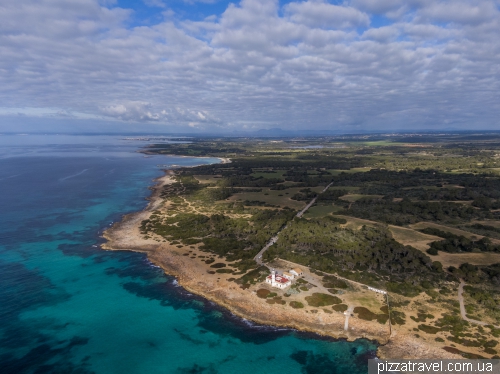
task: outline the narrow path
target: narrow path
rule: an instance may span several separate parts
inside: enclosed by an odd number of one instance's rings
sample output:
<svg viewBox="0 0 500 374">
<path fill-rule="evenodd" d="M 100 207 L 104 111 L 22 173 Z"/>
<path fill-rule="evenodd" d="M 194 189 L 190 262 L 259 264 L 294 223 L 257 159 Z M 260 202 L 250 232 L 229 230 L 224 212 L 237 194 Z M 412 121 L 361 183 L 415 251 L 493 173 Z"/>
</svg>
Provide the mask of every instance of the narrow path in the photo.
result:
<svg viewBox="0 0 500 374">
<path fill-rule="evenodd" d="M 264 253 L 271 245 L 275 244 L 278 239 L 278 237 L 279 233 L 283 230 L 280 230 L 276 235 L 272 237 L 256 256 L 254 258 L 258 265 L 262 265 L 267 267 L 270 268 L 269 266 L 262 261 L 262 257 Z"/>
<path fill-rule="evenodd" d="M 464 279 L 460 279 L 460 284 L 458 290 L 458 299 L 460 306 L 460 311 L 462 319 L 470 323 L 472 323 L 485 326 L 486 325 L 491 325 L 488 323 L 468 318 L 466 315 L 466 312 L 464 304 L 463 293 L 463 288 L 465 285 Z M 495 326 L 495 328 L 500 328 L 500 326 Z"/>
<path fill-rule="evenodd" d="M 354 306 L 350 305 L 347 310 L 344 312 L 345 318 L 344 330 L 347 331 L 348 331 L 348 326 L 349 318 L 353 312 Z"/>
<path fill-rule="evenodd" d="M 288 227 L 288 223 L 282 227 L 266 244 L 259 252 L 254 258 L 258 265 L 262 265 L 271 268 L 262 261 L 262 256 L 269 248 L 271 246 L 277 242 L 279 235 L 282 231 Z M 303 209 L 296 214 L 296 217 L 301 217 L 317 200 L 318 196 L 314 197 Z M 320 193 L 324 193 L 334 183 L 332 182 L 326 186 Z"/>
<path fill-rule="evenodd" d="M 317 197 L 316 197 L 312 199 L 301 211 L 297 213 L 296 217 L 300 217 L 299 218 L 315 203 L 317 199 Z"/>
</svg>

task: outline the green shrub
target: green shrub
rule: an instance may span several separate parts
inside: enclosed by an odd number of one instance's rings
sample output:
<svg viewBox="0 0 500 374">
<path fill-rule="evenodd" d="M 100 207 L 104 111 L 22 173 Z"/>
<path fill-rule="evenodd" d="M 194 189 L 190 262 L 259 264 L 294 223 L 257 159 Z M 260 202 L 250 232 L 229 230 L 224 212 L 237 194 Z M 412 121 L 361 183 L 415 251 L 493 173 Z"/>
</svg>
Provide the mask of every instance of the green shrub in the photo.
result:
<svg viewBox="0 0 500 374">
<path fill-rule="evenodd" d="M 296 301 L 291 301 L 289 304 L 291 307 L 295 309 L 304 308 L 304 307 L 303 303 Z"/>
<path fill-rule="evenodd" d="M 224 263 L 216 263 L 210 266 L 212 268 L 218 268 L 216 269 L 226 267 L 226 264 Z"/>
<path fill-rule="evenodd" d="M 259 289 L 257 292 L 257 296 L 264 299 L 268 297 L 268 296 L 271 292 L 269 290 L 265 289 Z"/>
<path fill-rule="evenodd" d="M 385 314 L 377 314 L 372 312 L 366 308 L 364 307 L 355 307 L 353 311 L 353 312 L 358 314 L 358 318 L 369 321 L 376 320 L 381 324 L 385 324 L 389 318 L 389 315 L 384 313 Z"/>
<path fill-rule="evenodd" d="M 335 304 L 339 304 L 342 302 L 341 299 L 335 296 L 330 295 L 321 293 L 314 293 L 310 296 L 307 296 L 305 299 L 308 303 L 310 306 L 317 307 L 326 306 Z"/>
<path fill-rule="evenodd" d="M 216 270 L 216 273 L 231 273 L 234 271 L 231 269 L 220 269 Z"/>
<path fill-rule="evenodd" d="M 406 323 L 405 319 L 406 317 L 404 312 L 392 310 L 391 311 L 390 315 L 391 319 L 391 324 L 394 325 L 398 324 L 399 325 L 403 325 Z"/>
<path fill-rule="evenodd" d="M 412 284 L 405 282 L 388 282 L 387 285 L 387 291 L 397 293 L 407 297 L 414 297 L 419 295 L 422 289 L 418 286 L 413 286 Z"/>
<path fill-rule="evenodd" d="M 348 288 L 348 286 L 346 282 L 337 278 L 334 276 L 326 276 L 322 278 L 324 283 L 323 283 L 326 288 L 337 288 L 344 289 Z"/>
<path fill-rule="evenodd" d="M 369 321 L 371 321 L 377 318 L 377 314 L 374 313 L 364 307 L 355 307 L 353 311 L 354 313 L 358 314 L 358 318 Z"/>
<path fill-rule="evenodd" d="M 429 334 L 435 334 L 440 331 L 442 330 L 439 328 L 427 325 L 421 324 L 422 325 L 418 325 L 419 330 L 423 331 Z"/>
<path fill-rule="evenodd" d="M 332 309 L 339 312 L 345 312 L 348 308 L 348 306 L 344 304 L 340 304 L 332 306 Z"/>
<path fill-rule="evenodd" d="M 438 250 L 436 248 L 432 247 L 431 247 L 425 251 L 427 252 L 427 253 L 431 255 L 438 255 Z"/>
</svg>

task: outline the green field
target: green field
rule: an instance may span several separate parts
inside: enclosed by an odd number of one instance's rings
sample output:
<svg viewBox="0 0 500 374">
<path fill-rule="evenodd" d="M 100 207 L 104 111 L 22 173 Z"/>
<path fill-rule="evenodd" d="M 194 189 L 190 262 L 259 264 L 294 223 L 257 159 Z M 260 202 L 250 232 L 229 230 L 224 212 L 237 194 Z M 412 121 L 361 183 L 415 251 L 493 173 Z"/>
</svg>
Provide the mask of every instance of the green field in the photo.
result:
<svg viewBox="0 0 500 374">
<path fill-rule="evenodd" d="M 301 188 L 291 188 L 284 190 L 270 190 L 269 188 L 265 188 L 260 192 L 250 192 L 236 193 L 226 200 L 231 201 L 261 201 L 266 203 L 272 205 L 283 207 L 288 207 L 294 209 L 299 210 L 305 206 L 307 202 L 293 200 L 289 198 L 300 191 Z"/>
<path fill-rule="evenodd" d="M 286 173 L 286 170 L 276 170 L 275 172 L 257 171 L 254 172 L 250 175 L 256 178 L 261 178 L 259 177 L 268 178 L 283 178 L 283 174 Z"/>
<path fill-rule="evenodd" d="M 352 168 L 348 170 L 332 169 L 328 169 L 327 171 L 333 175 L 338 175 L 342 173 L 353 174 L 353 173 L 366 172 L 370 171 L 371 167 L 364 167 L 360 168 Z"/>
<path fill-rule="evenodd" d="M 383 195 L 371 195 L 353 194 L 349 194 L 341 197 L 339 198 L 341 199 L 349 202 L 353 202 L 359 200 L 363 198 L 366 198 L 379 199 L 383 197 Z"/>
<path fill-rule="evenodd" d="M 316 205 L 312 207 L 304 214 L 304 218 L 315 218 L 322 217 L 341 211 L 342 209 L 341 207 L 332 205 Z"/>
<path fill-rule="evenodd" d="M 220 176 L 208 175 L 195 175 L 194 178 L 196 178 L 200 183 L 205 184 L 214 184 L 221 180 L 221 178 Z"/>
</svg>

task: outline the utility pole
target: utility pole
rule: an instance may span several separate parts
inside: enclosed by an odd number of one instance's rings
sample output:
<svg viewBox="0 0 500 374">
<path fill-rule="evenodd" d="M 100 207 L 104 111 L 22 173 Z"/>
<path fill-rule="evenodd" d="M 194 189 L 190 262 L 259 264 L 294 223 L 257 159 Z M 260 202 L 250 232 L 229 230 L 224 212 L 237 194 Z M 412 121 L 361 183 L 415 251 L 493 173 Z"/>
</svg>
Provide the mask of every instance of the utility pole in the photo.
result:
<svg viewBox="0 0 500 374">
<path fill-rule="evenodd" d="M 389 340 L 392 336 L 392 326 L 391 315 L 389 301 L 389 295 L 386 291 L 386 301 L 388 309 L 389 321 L 389 327 L 390 333 Z"/>
</svg>

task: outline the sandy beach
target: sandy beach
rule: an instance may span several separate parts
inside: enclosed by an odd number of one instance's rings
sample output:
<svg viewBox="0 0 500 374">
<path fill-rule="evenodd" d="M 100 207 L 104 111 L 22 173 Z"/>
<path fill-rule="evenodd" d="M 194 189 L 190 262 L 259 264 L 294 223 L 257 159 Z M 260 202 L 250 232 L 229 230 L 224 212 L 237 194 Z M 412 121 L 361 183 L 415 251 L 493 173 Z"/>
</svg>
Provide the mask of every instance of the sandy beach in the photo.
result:
<svg viewBox="0 0 500 374">
<path fill-rule="evenodd" d="M 148 218 L 153 210 L 168 209 L 168 202 L 159 197 L 162 187 L 173 182 L 173 171 L 167 170 L 165 175 L 157 179 L 147 206 L 143 211 L 125 215 L 123 219 L 104 232 L 103 237 L 108 241 L 101 246 L 106 250 L 127 250 L 146 253 L 151 262 L 161 267 L 168 274 L 176 277 L 180 285 L 190 292 L 204 297 L 228 309 L 237 316 L 263 324 L 276 326 L 287 327 L 351 341 L 361 338 L 377 341 L 380 345 L 377 353 L 380 358 L 461 358 L 461 356 L 450 353 L 429 342 L 425 342 L 417 338 L 406 328 L 401 328 L 397 325 L 392 327 L 392 336 L 390 336 L 388 322 L 384 325 L 367 321 L 351 316 L 348 321 L 348 327 L 345 331 L 345 317 L 344 313 L 318 308 L 307 307 L 302 309 L 294 309 L 289 306 L 272 303 L 257 296 L 257 290 L 264 288 L 270 289 L 264 282 L 244 289 L 235 282 L 232 274 L 217 273 L 204 261 L 208 258 L 212 258 L 219 262 L 225 261 L 200 250 L 196 246 L 173 245 L 152 237 L 145 239 L 139 228 L 142 221 Z M 302 267 L 307 276 L 310 272 Z M 279 294 L 284 291 L 271 290 Z"/>
</svg>

